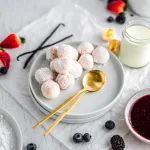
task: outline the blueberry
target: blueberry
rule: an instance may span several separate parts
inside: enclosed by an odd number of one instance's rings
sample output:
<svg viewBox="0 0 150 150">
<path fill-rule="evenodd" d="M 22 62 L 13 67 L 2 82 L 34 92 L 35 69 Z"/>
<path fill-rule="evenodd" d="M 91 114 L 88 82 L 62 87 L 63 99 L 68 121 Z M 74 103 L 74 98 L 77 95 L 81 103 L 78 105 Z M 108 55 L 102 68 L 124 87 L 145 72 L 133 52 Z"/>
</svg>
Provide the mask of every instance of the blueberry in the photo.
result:
<svg viewBox="0 0 150 150">
<path fill-rule="evenodd" d="M 105 125 L 106 129 L 109 129 L 110 130 L 114 128 L 115 127 L 115 123 L 112 121 L 110 120 L 106 122 Z"/>
<path fill-rule="evenodd" d="M 27 146 L 27 150 L 36 150 L 37 148 L 36 144 L 32 143 L 29 143 Z"/>
<path fill-rule="evenodd" d="M 92 136 L 88 133 L 85 133 L 83 136 L 83 140 L 86 142 L 90 142 Z"/>
<path fill-rule="evenodd" d="M 83 140 L 83 135 L 81 133 L 77 133 L 75 134 L 74 134 L 73 138 L 74 142 L 79 143 L 81 143 Z"/>
<path fill-rule="evenodd" d="M 110 16 L 110 17 L 107 18 L 107 21 L 110 22 L 114 22 L 114 18 Z"/>
<path fill-rule="evenodd" d="M 122 15 L 118 15 L 116 18 L 116 22 L 119 24 L 124 24 L 126 20 L 126 17 Z"/>
<path fill-rule="evenodd" d="M 6 74 L 8 70 L 6 69 L 8 68 L 3 67 L 1 68 L 0 69 L 0 73 L 4 75 L 5 74 Z"/>
</svg>

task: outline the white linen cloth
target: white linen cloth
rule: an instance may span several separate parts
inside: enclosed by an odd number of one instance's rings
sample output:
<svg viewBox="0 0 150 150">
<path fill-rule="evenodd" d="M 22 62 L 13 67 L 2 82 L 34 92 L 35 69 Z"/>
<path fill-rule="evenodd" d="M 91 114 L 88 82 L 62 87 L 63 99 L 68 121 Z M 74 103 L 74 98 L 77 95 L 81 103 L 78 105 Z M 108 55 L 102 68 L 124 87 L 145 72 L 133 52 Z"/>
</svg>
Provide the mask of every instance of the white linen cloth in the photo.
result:
<svg viewBox="0 0 150 150">
<path fill-rule="evenodd" d="M 66 28 L 62 27 L 55 33 L 55 35 L 46 43 L 49 44 L 62 38 L 70 34 L 75 36 L 69 40 L 74 41 L 79 40 L 88 41 L 101 44 L 106 45 L 100 38 L 102 29 L 107 25 L 98 19 L 97 19 L 86 10 L 82 7 L 75 4 L 69 4 L 69 1 L 64 1 L 59 5 L 53 8 L 46 14 L 40 18 L 22 29 L 18 34 L 26 38 L 26 43 L 22 47 L 15 50 L 10 50 L 11 56 L 11 66 L 8 74 L 0 78 L 0 85 L 9 93 L 13 96 L 17 103 L 18 103 L 23 107 L 36 119 L 35 123 L 40 120 L 44 116 L 42 112 L 38 109 L 32 101 L 31 97 L 28 90 L 28 75 L 31 64 L 31 62 L 26 70 L 22 69 L 24 64 L 25 58 L 29 57 L 27 56 L 21 58 L 19 63 L 16 59 L 17 56 L 23 52 L 35 49 L 43 40 L 54 28 L 58 23 L 62 22 L 66 24 Z M 109 141 L 113 134 L 118 134 L 124 137 L 129 131 L 124 120 L 124 109 L 127 102 L 132 95 L 139 90 L 149 87 L 150 83 L 150 72 L 149 65 L 145 67 L 140 69 L 133 69 L 124 67 L 125 71 L 125 83 L 124 88 L 120 97 L 119 98 L 119 102 L 114 106 L 112 110 L 99 119 L 85 124 L 70 124 L 60 123 L 51 133 L 55 138 L 63 144 L 69 149 L 74 150 L 104 150 L 109 149 L 110 145 Z M 87 143 L 76 144 L 72 141 L 72 137 L 75 132 L 88 133 L 92 134 L 92 138 L 91 142 Z M 114 120 L 116 124 L 116 128 L 111 131 L 105 130 L 104 125 L 107 120 Z M 54 120 L 50 119 L 45 123 L 43 125 L 46 130 L 53 121 Z M 69 7 L 66 8 L 66 2 Z M 102 11 L 106 10 L 104 7 Z M 38 131 L 38 127 L 36 130 Z"/>
</svg>

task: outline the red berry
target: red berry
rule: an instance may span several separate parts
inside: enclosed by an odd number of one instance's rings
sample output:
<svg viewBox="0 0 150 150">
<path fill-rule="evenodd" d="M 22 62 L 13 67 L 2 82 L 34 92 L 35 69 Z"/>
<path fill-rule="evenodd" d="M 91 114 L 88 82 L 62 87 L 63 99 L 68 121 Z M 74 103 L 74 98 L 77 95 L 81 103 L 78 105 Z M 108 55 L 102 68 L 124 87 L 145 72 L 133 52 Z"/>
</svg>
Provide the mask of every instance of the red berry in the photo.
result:
<svg viewBox="0 0 150 150">
<path fill-rule="evenodd" d="M 109 3 L 108 2 L 107 8 L 108 10 L 116 13 L 120 13 L 124 11 L 125 3 L 121 0 L 117 0 L 119 1 L 113 1 Z"/>
<path fill-rule="evenodd" d="M 25 39 L 21 37 L 20 37 L 15 33 L 13 33 L 9 35 L 0 43 L 0 47 L 5 48 L 9 48 L 9 49 L 13 48 L 17 48 L 23 44 L 21 43 L 25 43 Z"/>
<path fill-rule="evenodd" d="M 0 55 L 0 61 L 2 62 L 3 66 L 7 68 L 8 69 L 9 69 L 10 63 L 10 59 L 11 61 L 10 55 L 6 52 L 2 52 L 1 50 Z"/>
</svg>

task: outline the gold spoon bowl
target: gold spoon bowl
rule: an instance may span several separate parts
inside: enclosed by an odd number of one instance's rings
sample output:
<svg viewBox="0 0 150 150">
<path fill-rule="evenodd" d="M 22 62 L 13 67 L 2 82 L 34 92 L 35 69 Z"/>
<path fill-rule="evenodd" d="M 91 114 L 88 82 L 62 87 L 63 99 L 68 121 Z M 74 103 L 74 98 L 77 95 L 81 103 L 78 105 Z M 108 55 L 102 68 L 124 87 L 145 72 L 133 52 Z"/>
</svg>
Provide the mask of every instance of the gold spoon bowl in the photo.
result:
<svg viewBox="0 0 150 150">
<path fill-rule="evenodd" d="M 84 87 L 84 89 L 88 91 L 93 92 L 100 90 L 104 84 L 106 80 L 105 74 L 101 71 L 99 70 L 94 70 L 87 72 L 83 78 L 82 83 Z"/>
</svg>

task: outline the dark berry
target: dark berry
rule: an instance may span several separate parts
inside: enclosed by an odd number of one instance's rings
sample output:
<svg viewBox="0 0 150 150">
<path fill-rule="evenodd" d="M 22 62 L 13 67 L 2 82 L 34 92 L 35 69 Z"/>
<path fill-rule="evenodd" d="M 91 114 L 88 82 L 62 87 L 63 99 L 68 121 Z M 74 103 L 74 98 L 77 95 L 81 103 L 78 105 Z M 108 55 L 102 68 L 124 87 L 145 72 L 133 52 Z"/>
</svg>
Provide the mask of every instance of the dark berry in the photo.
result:
<svg viewBox="0 0 150 150">
<path fill-rule="evenodd" d="M 125 148 L 125 144 L 123 138 L 122 137 L 118 135 L 114 135 L 111 139 L 110 141 L 112 146 L 112 149 L 115 150 L 123 150 Z"/>
<path fill-rule="evenodd" d="M 92 136 L 88 133 L 85 133 L 83 136 L 83 140 L 86 142 L 90 142 Z"/>
<path fill-rule="evenodd" d="M 110 17 L 107 18 L 107 21 L 110 22 L 114 22 L 114 18 L 110 16 Z"/>
<path fill-rule="evenodd" d="M 118 15 L 116 18 L 116 22 L 119 24 L 124 24 L 126 20 L 126 17 L 121 15 Z"/>
<path fill-rule="evenodd" d="M 117 0 L 108 0 L 107 3 L 109 3 Z"/>
<path fill-rule="evenodd" d="M 36 144 L 32 143 L 29 143 L 27 146 L 27 150 L 37 150 L 37 148 Z"/>
<path fill-rule="evenodd" d="M 128 2 L 128 0 L 122 0 L 127 4 Z"/>
<path fill-rule="evenodd" d="M 108 0 L 107 3 L 113 2 L 115 0 Z"/>
<path fill-rule="evenodd" d="M 115 127 L 115 123 L 112 121 L 110 120 L 105 123 L 105 127 L 110 130 L 114 128 Z"/>
<path fill-rule="evenodd" d="M 3 67 L 1 68 L 0 69 L 0 73 L 4 75 L 5 74 L 6 74 L 8 70 L 6 69 L 8 68 Z"/>
<path fill-rule="evenodd" d="M 75 134 L 74 134 L 73 138 L 74 142 L 79 143 L 81 143 L 83 140 L 83 135 L 81 133 L 77 133 Z"/>
</svg>

